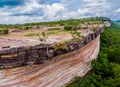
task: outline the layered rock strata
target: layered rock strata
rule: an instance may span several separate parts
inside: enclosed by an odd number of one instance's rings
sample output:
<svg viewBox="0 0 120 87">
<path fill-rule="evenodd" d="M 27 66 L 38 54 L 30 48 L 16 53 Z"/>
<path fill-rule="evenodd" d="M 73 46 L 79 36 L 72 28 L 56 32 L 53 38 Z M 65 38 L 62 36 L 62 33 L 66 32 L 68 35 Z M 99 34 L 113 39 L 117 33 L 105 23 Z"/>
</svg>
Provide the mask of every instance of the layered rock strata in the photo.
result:
<svg viewBox="0 0 120 87">
<path fill-rule="evenodd" d="M 50 61 L 47 61 L 43 64 L 31 66 L 17 67 L 19 68 L 6 69 L 0 70 L 0 87 L 60 87 L 72 80 L 74 77 L 79 76 L 84 76 L 90 69 L 90 65 L 92 60 L 96 58 L 97 58 L 98 53 L 99 51 L 100 39 L 100 35 L 98 35 L 95 39 L 90 42 L 83 47 L 79 49 L 72 51 L 68 53 L 57 56 Z"/>
<path fill-rule="evenodd" d="M 95 32 L 83 38 L 82 40 L 74 42 L 69 43 L 65 45 L 67 47 L 67 51 L 66 49 L 60 49 L 54 50 L 51 45 L 52 44 L 42 44 L 30 47 L 29 46 L 25 47 L 14 48 L 2 50 L 0 50 L 0 69 L 1 67 L 0 74 L 0 87 L 60 87 L 64 85 L 70 81 L 77 76 L 84 76 L 90 69 L 91 61 L 96 58 L 99 52 L 100 42 L 100 34 L 103 32 L 104 26 L 100 28 Z M 21 66 L 22 67 L 17 67 L 17 66 Z M 28 66 L 23 66 L 26 65 Z M 12 68 L 15 67 L 17 68 Z"/>
<path fill-rule="evenodd" d="M 62 44 L 62 47 L 65 47 L 65 49 L 60 48 L 59 45 L 55 46 L 57 47 L 56 51 L 53 47 L 52 44 L 41 44 L 33 46 L 25 46 L 13 48 L 4 49 L 0 50 L 0 68 L 4 69 L 5 68 L 12 68 L 14 67 L 27 65 L 32 64 L 42 64 L 47 60 L 49 60 L 59 55 L 72 52 L 73 51 L 79 49 L 83 47 L 87 44 L 89 43 L 100 35 L 101 31 L 102 33 L 103 31 L 104 26 L 100 27 L 95 33 L 92 33 L 84 37 L 82 40 L 78 41 L 71 41 L 66 44 Z M 55 45 L 58 43 L 55 44 L 54 45 Z"/>
</svg>

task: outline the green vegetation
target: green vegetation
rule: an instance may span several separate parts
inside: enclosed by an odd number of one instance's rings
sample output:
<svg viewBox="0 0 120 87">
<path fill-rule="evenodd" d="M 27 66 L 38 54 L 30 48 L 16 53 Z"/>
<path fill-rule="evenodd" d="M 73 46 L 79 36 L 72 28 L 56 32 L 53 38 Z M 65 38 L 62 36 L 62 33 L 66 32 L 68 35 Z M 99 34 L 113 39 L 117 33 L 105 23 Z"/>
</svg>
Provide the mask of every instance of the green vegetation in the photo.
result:
<svg viewBox="0 0 120 87">
<path fill-rule="evenodd" d="M 28 34 L 24 35 L 26 36 L 39 36 L 39 34 L 37 33 L 30 33 Z"/>
<path fill-rule="evenodd" d="M 72 32 L 71 32 L 73 39 L 72 40 L 73 42 L 79 40 L 81 40 L 83 36 L 82 37 L 81 32 L 79 32 L 76 30 Z"/>
<path fill-rule="evenodd" d="M 61 20 L 59 21 L 45 22 L 29 23 L 23 24 L 0 24 L 0 32 L 1 36 L 3 34 L 8 34 L 10 29 L 10 31 L 14 31 L 18 29 L 21 31 L 27 32 L 28 30 L 30 31 L 32 29 L 42 29 L 38 31 L 43 32 L 45 32 L 41 30 L 43 29 L 47 29 L 47 31 L 44 31 L 48 34 L 46 35 L 60 34 L 58 33 L 63 32 L 67 33 L 72 32 L 76 30 L 87 29 L 91 26 L 89 25 L 95 24 L 95 25 L 99 24 L 97 25 L 103 24 L 103 20 L 102 18 L 104 17 L 94 17 L 92 18 L 77 19 Z M 37 33 L 31 32 L 33 33 L 29 33 L 25 35 L 22 36 L 32 36 L 30 37 L 35 36 L 39 36 L 39 34 Z M 93 31 L 95 31 L 94 25 L 93 27 Z M 10 35 L 14 32 L 10 32 L 10 34 L 8 35 Z M 106 20 L 107 20 L 107 18 L 103 18 Z"/>
<path fill-rule="evenodd" d="M 26 26 L 25 25 L 24 30 L 28 30 L 33 28 L 30 26 Z M 20 28 L 19 27 L 19 29 L 20 29 Z"/>
<path fill-rule="evenodd" d="M 69 40 L 65 40 L 67 41 L 60 42 L 56 44 L 55 43 L 52 47 L 54 50 L 55 51 L 59 49 L 66 50 L 67 50 L 67 44 L 71 42 Z"/>
<path fill-rule="evenodd" d="M 42 31 L 41 37 L 39 34 L 39 41 L 42 42 L 46 43 L 48 38 L 48 37 L 47 33 L 43 32 Z"/>
<path fill-rule="evenodd" d="M 61 32 L 63 32 L 63 30 L 59 28 L 49 28 L 47 34 L 50 35 L 57 34 Z"/>
<path fill-rule="evenodd" d="M 120 87 L 120 52 L 119 54 L 120 50 L 120 26 L 117 25 L 113 23 L 111 27 L 103 29 L 105 30 L 103 34 L 101 36 L 101 45 L 100 47 L 101 49 L 97 60 L 94 60 L 92 63 L 92 69 L 91 74 L 84 78 L 79 77 L 75 78 L 75 81 L 66 87 Z"/>
<path fill-rule="evenodd" d="M 8 34 L 9 32 L 9 30 L 7 29 L 0 29 L 0 34 Z"/>
<path fill-rule="evenodd" d="M 74 28 L 72 26 L 68 25 L 66 26 L 64 26 L 64 30 L 72 30 Z"/>
<path fill-rule="evenodd" d="M 49 28 L 48 31 L 51 31 L 60 30 L 60 28 Z"/>
<path fill-rule="evenodd" d="M 15 29 L 29 30 L 30 29 L 39 29 L 41 25 L 53 26 L 57 25 L 66 26 L 78 27 L 79 28 L 80 27 L 80 23 L 84 24 L 85 23 L 90 24 L 94 23 L 101 24 L 104 22 L 102 20 L 103 18 L 107 20 L 107 18 L 105 17 L 92 17 L 94 18 L 90 18 L 78 19 L 74 19 L 64 20 L 49 22 L 41 22 L 33 23 L 19 24 L 10 24 L 6 25 L 4 24 L 0 24 L 0 28 Z"/>
<path fill-rule="evenodd" d="M 56 31 L 51 31 L 47 32 L 48 35 L 52 35 L 57 34 L 63 31 L 61 30 L 54 30 Z"/>
<path fill-rule="evenodd" d="M 95 32 L 96 32 L 98 28 L 94 27 L 93 27 L 92 31 Z"/>
</svg>

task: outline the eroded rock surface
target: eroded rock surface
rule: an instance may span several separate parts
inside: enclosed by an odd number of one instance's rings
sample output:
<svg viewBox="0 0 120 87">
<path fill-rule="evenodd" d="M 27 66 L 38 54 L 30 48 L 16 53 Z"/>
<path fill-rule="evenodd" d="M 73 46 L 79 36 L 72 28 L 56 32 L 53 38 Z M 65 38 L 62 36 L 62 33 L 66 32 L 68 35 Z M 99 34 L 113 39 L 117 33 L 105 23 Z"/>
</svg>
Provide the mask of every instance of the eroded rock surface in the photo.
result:
<svg viewBox="0 0 120 87">
<path fill-rule="evenodd" d="M 97 57 L 99 50 L 100 40 L 100 36 L 99 36 L 93 40 L 83 47 L 77 50 L 73 51 L 72 52 L 60 55 L 54 58 L 50 61 L 47 61 L 43 64 L 30 66 L 18 67 L 19 68 L 6 69 L 0 70 L 0 87 L 60 87 L 72 80 L 75 76 L 84 76 L 90 69 L 90 65 L 92 60 L 96 58 L 98 58 Z"/>
</svg>

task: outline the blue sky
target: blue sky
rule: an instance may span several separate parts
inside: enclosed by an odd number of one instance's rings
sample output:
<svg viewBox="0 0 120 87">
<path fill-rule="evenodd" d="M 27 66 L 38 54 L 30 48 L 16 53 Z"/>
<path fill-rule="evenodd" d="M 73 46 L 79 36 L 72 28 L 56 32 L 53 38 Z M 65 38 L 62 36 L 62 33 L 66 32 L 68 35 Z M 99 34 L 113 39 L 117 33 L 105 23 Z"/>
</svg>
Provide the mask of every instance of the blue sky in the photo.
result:
<svg viewBox="0 0 120 87">
<path fill-rule="evenodd" d="M 113 20 L 119 20 L 120 18 L 120 0 L 0 0 L 0 24 L 9 24 L 24 23 L 37 22 L 50 21 L 54 21 L 62 19 L 79 18 L 89 17 L 98 16 L 105 16 L 111 18 Z"/>
</svg>

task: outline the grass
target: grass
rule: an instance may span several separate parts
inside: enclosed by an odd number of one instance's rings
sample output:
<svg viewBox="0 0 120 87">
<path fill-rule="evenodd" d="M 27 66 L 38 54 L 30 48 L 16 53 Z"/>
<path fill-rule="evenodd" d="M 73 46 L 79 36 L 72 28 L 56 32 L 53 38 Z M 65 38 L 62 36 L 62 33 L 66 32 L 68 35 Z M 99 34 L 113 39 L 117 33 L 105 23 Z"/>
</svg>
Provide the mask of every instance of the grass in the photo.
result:
<svg viewBox="0 0 120 87">
<path fill-rule="evenodd" d="M 23 36 L 29 36 L 30 37 L 35 36 L 39 36 L 39 33 L 30 33 Z"/>
<path fill-rule="evenodd" d="M 66 32 L 63 30 L 58 30 L 60 29 L 56 30 L 51 30 L 46 33 L 49 35 L 53 35 L 58 34 L 62 32 Z"/>
<path fill-rule="evenodd" d="M 48 31 L 51 31 L 60 30 L 60 28 L 49 28 Z"/>
</svg>

